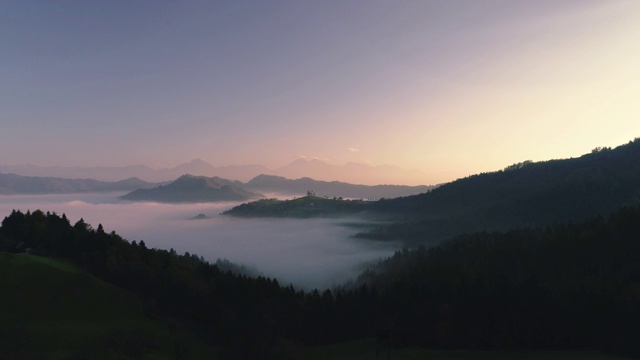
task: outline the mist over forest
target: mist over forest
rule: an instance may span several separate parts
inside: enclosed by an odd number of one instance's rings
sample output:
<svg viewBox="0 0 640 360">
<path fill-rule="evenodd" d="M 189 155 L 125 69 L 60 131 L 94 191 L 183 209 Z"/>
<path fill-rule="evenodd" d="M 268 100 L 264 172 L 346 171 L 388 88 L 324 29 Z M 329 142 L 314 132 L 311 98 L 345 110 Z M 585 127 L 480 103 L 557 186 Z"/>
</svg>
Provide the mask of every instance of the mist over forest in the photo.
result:
<svg viewBox="0 0 640 360">
<path fill-rule="evenodd" d="M 344 283 L 356 276 L 363 270 L 363 264 L 391 255 L 399 245 L 393 243 L 373 242 L 350 237 L 360 229 L 353 224 L 366 224 L 365 220 L 357 218 L 338 219 L 242 219 L 220 215 L 221 212 L 239 204 L 235 202 L 186 204 L 164 204 L 152 202 L 131 202 L 118 199 L 121 193 L 99 193 L 92 194 L 36 195 L 16 195 L 0 196 L 0 213 L 8 215 L 12 210 L 33 211 L 39 209 L 65 215 L 73 222 L 82 219 L 96 227 L 101 223 L 107 232 L 114 231 L 129 241 L 144 241 L 148 248 L 174 249 L 180 254 L 187 252 L 201 256 L 207 261 L 214 263 L 219 259 L 224 259 L 253 269 L 264 276 L 275 277 L 283 283 L 290 283 L 306 289 L 327 288 Z M 200 214 L 206 215 L 204 219 L 193 219 Z"/>
</svg>

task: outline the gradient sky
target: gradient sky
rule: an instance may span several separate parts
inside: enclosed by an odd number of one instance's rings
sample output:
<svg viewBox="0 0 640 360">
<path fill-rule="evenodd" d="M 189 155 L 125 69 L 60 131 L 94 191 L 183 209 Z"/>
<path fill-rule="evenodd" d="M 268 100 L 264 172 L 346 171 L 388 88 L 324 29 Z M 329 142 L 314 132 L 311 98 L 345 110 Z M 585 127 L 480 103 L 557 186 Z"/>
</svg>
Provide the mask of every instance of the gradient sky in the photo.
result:
<svg viewBox="0 0 640 360">
<path fill-rule="evenodd" d="M 254 164 L 279 167 L 301 156 L 321 158 L 336 165 L 351 161 L 422 169 L 436 183 L 479 172 L 497 170 L 515 162 L 579 156 L 597 146 L 616 146 L 640 136 L 640 0 L 515 0 L 323 1 L 15 1 L 0 1 L 0 164 L 23 164 L 80 166 L 145 164 L 165 168 L 199 157 L 215 165 Z"/>
</svg>

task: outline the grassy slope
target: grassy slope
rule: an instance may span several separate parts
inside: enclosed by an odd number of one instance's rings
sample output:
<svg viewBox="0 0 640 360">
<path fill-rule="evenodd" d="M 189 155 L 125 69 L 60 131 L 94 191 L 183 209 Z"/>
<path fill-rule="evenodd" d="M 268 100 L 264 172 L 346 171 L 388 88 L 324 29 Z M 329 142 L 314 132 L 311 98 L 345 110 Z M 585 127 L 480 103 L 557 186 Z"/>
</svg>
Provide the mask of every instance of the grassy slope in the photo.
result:
<svg viewBox="0 0 640 360">
<path fill-rule="evenodd" d="M 0 283 L 3 290 L 0 299 L 0 358 L 40 358 L 55 359 L 78 358 L 86 359 L 133 358 L 158 359 L 175 358 L 174 346 L 179 341 L 182 352 L 190 352 L 193 358 L 198 358 L 194 352 L 204 355 L 211 351 L 192 338 L 183 339 L 181 334 L 171 336 L 165 323 L 147 318 L 141 301 L 132 294 L 98 279 L 63 261 L 25 254 L 19 255 L 0 253 Z"/>
<path fill-rule="evenodd" d="M 551 351 L 517 352 L 475 351 L 450 351 L 430 350 L 414 348 L 391 349 L 391 359 L 398 360 L 420 360 L 424 359 L 439 360 L 575 360 L 620 360 L 624 358 L 594 352 L 572 351 Z M 306 358 L 310 360 L 323 360 L 327 359 L 338 360 L 353 360 L 376 359 L 376 343 L 374 338 L 355 341 L 313 348 L 308 350 Z M 386 354 L 380 354 L 380 359 L 386 359 Z"/>
</svg>

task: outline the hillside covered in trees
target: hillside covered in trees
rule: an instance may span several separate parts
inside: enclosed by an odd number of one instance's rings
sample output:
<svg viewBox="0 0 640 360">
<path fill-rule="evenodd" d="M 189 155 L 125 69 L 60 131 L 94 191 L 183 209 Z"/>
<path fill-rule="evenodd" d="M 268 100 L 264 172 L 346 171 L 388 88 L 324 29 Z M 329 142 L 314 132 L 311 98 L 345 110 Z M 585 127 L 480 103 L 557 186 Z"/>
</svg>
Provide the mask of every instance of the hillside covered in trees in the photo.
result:
<svg viewBox="0 0 640 360">
<path fill-rule="evenodd" d="M 582 223 L 491 233 L 478 233 L 460 237 L 433 248 L 402 251 L 363 274 L 357 282 L 340 288 L 303 292 L 264 277 L 253 278 L 222 271 L 193 254 L 178 255 L 172 250 L 148 249 L 143 242 L 128 242 L 114 232 L 106 233 L 100 224 L 96 230 L 80 219 L 73 226 L 65 216 L 38 211 L 23 213 L 15 211 L 3 220 L 0 230 L 0 251 L 18 252 L 28 248 L 34 255 L 67 259 L 94 276 L 131 292 L 140 298 L 149 317 L 194 329 L 206 341 L 221 348 L 220 358 L 239 359 L 269 359 L 300 358 L 297 349 L 375 336 L 378 329 L 390 331 L 394 347 L 416 346 L 434 348 L 518 350 L 535 349 L 588 349 L 640 357 L 638 342 L 640 314 L 640 242 L 640 207 L 620 209 L 608 218 L 598 217 Z M 16 296 L 11 288 L 3 296 Z M 137 339 L 133 337 L 128 345 L 135 347 Z"/>
<path fill-rule="evenodd" d="M 317 217 L 321 216 L 328 217 L 332 217 L 355 214 L 365 211 L 370 207 L 370 202 L 359 200 L 345 200 L 342 198 L 335 198 L 331 199 L 309 194 L 309 195 L 291 200 L 263 199 L 241 204 L 223 212 L 224 215 L 228 215 L 240 217 L 281 217 L 304 218 Z"/>
<path fill-rule="evenodd" d="M 614 149 L 598 148 L 578 158 L 540 162 L 528 161 L 510 166 L 501 171 L 470 176 L 441 186 L 428 193 L 419 195 L 382 201 L 375 204 L 376 211 L 403 214 L 406 220 L 397 224 L 381 228 L 376 233 L 364 235 L 380 238 L 399 238 L 414 242 L 441 240 L 460 233 L 487 230 L 506 230 L 518 227 L 538 226 L 573 221 L 581 221 L 589 217 L 601 215 L 605 216 L 621 207 L 640 203 L 640 138 Z"/>
</svg>

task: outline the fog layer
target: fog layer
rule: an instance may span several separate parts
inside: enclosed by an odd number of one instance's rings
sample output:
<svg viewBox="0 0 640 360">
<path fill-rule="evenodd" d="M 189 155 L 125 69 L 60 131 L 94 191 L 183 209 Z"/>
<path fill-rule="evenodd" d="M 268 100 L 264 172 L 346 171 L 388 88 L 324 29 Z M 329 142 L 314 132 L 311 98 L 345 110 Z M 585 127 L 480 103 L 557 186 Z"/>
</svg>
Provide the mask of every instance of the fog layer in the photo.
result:
<svg viewBox="0 0 640 360">
<path fill-rule="evenodd" d="M 360 271 L 363 263 L 390 255 L 396 248 L 396 244 L 383 244 L 350 238 L 355 229 L 343 226 L 345 219 L 245 219 L 218 215 L 223 211 L 239 203 L 165 204 L 146 202 L 128 202 L 117 199 L 122 193 L 102 194 L 26 195 L 0 196 L 0 215 L 3 219 L 14 209 L 23 211 L 40 209 L 60 214 L 65 213 L 72 224 L 82 218 L 94 227 L 101 223 L 107 232 L 115 231 L 128 240 L 144 241 L 147 247 L 166 249 L 172 248 L 181 253 L 188 252 L 197 254 L 214 263 L 218 258 L 253 267 L 266 276 L 276 277 L 281 283 L 289 283 L 306 288 L 325 288 L 348 280 Z M 198 214 L 204 214 L 208 218 L 193 220 Z M 359 219 L 348 219 L 352 223 Z"/>
</svg>

